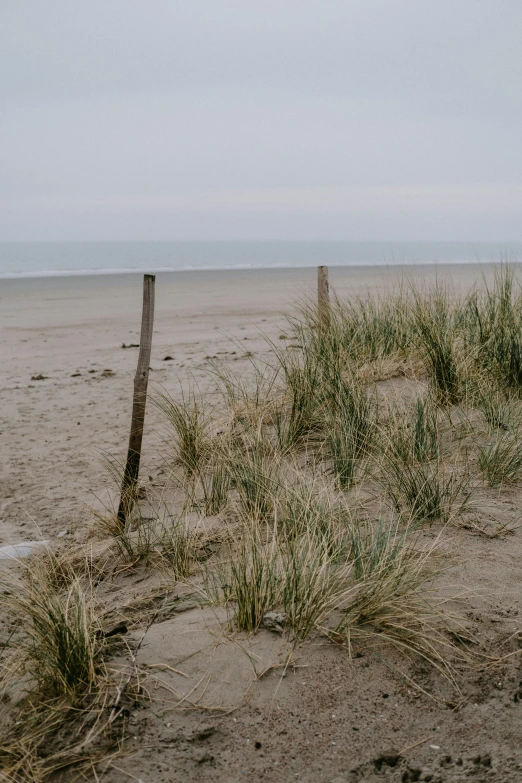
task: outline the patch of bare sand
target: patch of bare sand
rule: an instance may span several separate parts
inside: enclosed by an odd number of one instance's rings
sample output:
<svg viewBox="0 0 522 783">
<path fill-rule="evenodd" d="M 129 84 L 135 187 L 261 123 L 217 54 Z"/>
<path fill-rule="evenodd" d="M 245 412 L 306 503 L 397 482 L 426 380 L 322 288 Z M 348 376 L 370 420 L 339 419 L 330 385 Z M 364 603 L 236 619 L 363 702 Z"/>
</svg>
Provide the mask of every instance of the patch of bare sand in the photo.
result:
<svg viewBox="0 0 522 783">
<path fill-rule="evenodd" d="M 203 607 L 179 615 L 150 627 L 138 652 L 136 664 L 150 674 L 150 679 L 145 680 L 144 686 L 151 689 L 155 703 L 163 701 L 165 713 L 169 713 L 174 706 L 194 706 L 203 711 L 226 712 L 237 708 L 248 701 L 251 689 L 256 680 L 272 669 L 277 670 L 284 668 L 292 649 L 290 643 L 279 636 L 265 631 L 250 636 L 234 634 L 228 630 L 229 621 L 225 611 L 219 608 Z"/>
</svg>

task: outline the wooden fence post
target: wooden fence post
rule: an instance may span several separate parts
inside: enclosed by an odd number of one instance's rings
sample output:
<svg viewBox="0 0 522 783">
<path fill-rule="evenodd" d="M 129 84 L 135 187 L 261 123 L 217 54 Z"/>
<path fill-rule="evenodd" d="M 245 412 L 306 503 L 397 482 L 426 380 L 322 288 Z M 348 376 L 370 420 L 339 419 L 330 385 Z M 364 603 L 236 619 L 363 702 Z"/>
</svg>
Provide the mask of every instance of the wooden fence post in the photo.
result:
<svg viewBox="0 0 522 783">
<path fill-rule="evenodd" d="M 318 266 L 318 314 L 320 326 L 328 327 L 330 323 L 330 302 L 328 276 L 328 266 Z"/>
<path fill-rule="evenodd" d="M 153 329 L 155 294 L 155 275 L 146 275 L 144 276 L 143 291 L 143 304 L 139 355 L 137 369 L 134 381 L 134 388 L 132 416 L 127 459 L 123 478 L 120 502 L 118 512 L 118 520 L 123 528 L 134 505 L 139 473 L 146 404 Z"/>
</svg>

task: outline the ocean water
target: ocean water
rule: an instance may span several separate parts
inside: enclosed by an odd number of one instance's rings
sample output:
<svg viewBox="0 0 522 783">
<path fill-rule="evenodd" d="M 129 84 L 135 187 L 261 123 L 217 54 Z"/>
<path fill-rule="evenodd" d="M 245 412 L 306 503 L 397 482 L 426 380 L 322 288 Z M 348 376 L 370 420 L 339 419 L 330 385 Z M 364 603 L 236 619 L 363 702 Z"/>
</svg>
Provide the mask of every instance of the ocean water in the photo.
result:
<svg viewBox="0 0 522 783">
<path fill-rule="evenodd" d="M 333 266 L 362 266 L 465 263 L 485 263 L 503 260 L 517 261 L 522 259 L 522 242 L 412 242 L 316 241 L 184 241 L 130 242 L 120 241 L 94 242 L 0 242 L 0 278 L 33 277 L 197 270 L 310 267 L 322 264 Z"/>
</svg>

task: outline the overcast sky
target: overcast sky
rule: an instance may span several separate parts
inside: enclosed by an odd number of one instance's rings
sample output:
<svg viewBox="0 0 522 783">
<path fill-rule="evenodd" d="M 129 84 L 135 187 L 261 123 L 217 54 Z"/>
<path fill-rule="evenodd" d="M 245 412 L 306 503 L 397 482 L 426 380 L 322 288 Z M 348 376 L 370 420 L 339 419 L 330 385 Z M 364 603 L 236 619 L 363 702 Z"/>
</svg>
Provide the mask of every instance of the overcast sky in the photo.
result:
<svg viewBox="0 0 522 783">
<path fill-rule="evenodd" d="M 0 239 L 486 239 L 506 241 L 522 239 L 522 0 L 98 0 L 0 0 Z"/>
</svg>

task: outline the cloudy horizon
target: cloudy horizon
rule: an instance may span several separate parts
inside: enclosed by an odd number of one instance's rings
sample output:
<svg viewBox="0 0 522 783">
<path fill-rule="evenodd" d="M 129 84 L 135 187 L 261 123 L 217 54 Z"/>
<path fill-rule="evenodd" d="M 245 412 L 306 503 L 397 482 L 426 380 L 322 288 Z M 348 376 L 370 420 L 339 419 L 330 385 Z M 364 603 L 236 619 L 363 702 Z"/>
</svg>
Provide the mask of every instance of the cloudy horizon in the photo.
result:
<svg viewBox="0 0 522 783">
<path fill-rule="evenodd" d="M 85 6 L 52 0 L 43 3 L 7 0 L 0 10 L 0 38 L 4 68 L 0 70 L 1 123 L 0 240 L 208 239 L 511 240 L 521 239 L 522 157 L 520 141 L 522 59 L 518 51 L 522 6 L 515 0 L 462 0 L 457 4 L 444 0 L 326 0 L 322 2 L 273 1 L 254 3 L 201 0 L 190 2 L 114 0 L 109 4 L 94 0 Z"/>
</svg>

